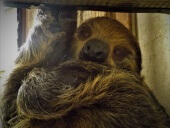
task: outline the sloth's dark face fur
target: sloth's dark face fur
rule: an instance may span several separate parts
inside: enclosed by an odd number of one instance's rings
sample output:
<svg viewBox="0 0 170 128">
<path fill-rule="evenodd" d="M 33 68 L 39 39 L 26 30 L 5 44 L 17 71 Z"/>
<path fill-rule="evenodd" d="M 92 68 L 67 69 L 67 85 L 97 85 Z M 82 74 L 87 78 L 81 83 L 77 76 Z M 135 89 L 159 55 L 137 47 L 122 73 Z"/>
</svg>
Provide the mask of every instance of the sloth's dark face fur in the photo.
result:
<svg viewBox="0 0 170 128">
<path fill-rule="evenodd" d="M 94 18 L 89 20 L 84 23 L 79 27 L 74 35 L 73 40 L 72 50 L 73 56 L 72 58 L 89 61 L 110 64 L 110 65 L 120 67 L 128 70 L 132 70 L 138 72 L 140 72 L 141 68 L 141 54 L 140 50 L 139 45 L 136 40 L 126 27 L 121 24 L 117 21 L 113 19 L 105 17 L 97 17 L 99 18 Z"/>
<path fill-rule="evenodd" d="M 49 32 L 48 28 L 49 24 L 46 27 L 44 22 L 34 29 L 38 30 L 32 33 L 31 39 L 27 42 L 27 46 L 22 48 L 19 57 L 18 56 L 16 67 L 9 77 L 7 81 L 1 102 L 2 106 L 2 121 L 5 127 L 6 128 L 168 128 L 168 118 L 169 118 L 164 109 L 158 102 L 151 91 L 143 81 L 143 79 L 140 74 L 141 68 L 141 55 L 139 46 L 135 39 L 125 27 L 118 22 L 109 18 L 104 17 L 91 19 L 81 25 L 76 31 L 71 42 L 71 60 L 64 62 L 61 61 L 61 57 L 56 55 L 64 55 L 67 50 L 64 45 L 68 45 L 67 39 L 62 39 L 62 34 L 56 36 Z M 51 43 L 53 35 L 56 39 L 61 38 L 55 42 Z M 56 18 L 53 20 L 57 20 L 57 24 L 64 21 L 67 20 L 59 20 Z M 53 24 L 53 21 L 47 20 L 48 22 L 52 22 L 52 26 L 56 24 Z M 64 31 L 68 29 L 63 25 Z M 47 61 L 54 58 L 54 61 Z M 33 44 L 35 40 L 37 44 Z M 61 48 L 65 48 L 64 52 Z M 53 50 L 58 48 L 58 51 Z M 70 28 L 68 32 L 72 31 Z"/>
</svg>

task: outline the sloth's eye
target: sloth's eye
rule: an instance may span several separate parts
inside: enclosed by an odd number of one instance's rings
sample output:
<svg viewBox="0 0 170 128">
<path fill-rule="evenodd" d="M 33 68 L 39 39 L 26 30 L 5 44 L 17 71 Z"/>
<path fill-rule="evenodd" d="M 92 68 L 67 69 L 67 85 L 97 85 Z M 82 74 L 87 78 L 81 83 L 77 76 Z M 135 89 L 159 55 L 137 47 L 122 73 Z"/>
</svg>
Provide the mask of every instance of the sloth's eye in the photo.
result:
<svg viewBox="0 0 170 128">
<path fill-rule="evenodd" d="M 90 37 L 92 32 L 90 27 L 88 26 L 84 26 L 78 29 L 78 37 L 82 40 L 84 40 Z"/>
<path fill-rule="evenodd" d="M 121 61 L 122 60 L 126 57 L 131 53 L 130 50 L 125 47 L 121 46 L 116 46 L 113 51 L 113 59 L 116 61 Z"/>
</svg>

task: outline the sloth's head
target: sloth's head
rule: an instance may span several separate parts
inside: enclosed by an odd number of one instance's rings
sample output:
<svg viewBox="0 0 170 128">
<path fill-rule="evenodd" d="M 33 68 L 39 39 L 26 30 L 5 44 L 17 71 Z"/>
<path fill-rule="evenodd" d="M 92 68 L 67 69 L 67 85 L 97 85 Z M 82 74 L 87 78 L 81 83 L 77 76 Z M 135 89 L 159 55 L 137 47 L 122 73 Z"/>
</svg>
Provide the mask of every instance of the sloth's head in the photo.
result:
<svg viewBox="0 0 170 128">
<path fill-rule="evenodd" d="M 136 40 L 134 37 L 127 28 L 117 21 L 113 19 L 106 17 L 97 17 L 99 18 L 94 18 L 89 20 L 85 22 L 81 25 L 79 27 L 76 31 L 73 38 L 73 42 L 72 49 L 73 57 L 77 60 L 82 60 L 95 62 L 104 63 L 116 66 L 124 69 L 131 70 L 138 72 L 140 72 L 141 68 L 141 54 L 138 42 Z"/>
</svg>

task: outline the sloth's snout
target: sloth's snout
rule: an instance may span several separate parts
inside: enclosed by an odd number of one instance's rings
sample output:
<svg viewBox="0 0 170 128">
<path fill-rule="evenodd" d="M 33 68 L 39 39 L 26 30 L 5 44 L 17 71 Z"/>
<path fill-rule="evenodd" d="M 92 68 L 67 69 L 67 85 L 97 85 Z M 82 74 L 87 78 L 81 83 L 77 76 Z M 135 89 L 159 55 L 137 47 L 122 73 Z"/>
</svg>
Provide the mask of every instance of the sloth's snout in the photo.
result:
<svg viewBox="0 0 170 128">
<path fill-rule="evenodd" d="M 81 52 L 80 59 L 89 61 L 98 62 L 103 62 L 107 59 L 109 51 L 109 48 L 107 44 L 101 40 L 97 39 L 92 39 L 88 41 L 83 47 Z"/>
</svg>

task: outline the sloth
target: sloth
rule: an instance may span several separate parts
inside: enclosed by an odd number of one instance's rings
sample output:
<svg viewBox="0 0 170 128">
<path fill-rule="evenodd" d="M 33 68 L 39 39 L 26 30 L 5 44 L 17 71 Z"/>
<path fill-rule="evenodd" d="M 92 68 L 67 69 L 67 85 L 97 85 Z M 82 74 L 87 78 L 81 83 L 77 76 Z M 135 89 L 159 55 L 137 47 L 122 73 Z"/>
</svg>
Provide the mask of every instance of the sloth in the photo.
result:
<svg viewBox="0 0 170 128">
<path fill-rule="evenodd" d="M 20 49 L 15 65 L 5 84 L 1 100 L 1 118 L 4 128 L 122 128 L 126 127 L 155 128 L 163 128 L 169 127 L 169 117 L 164 109 L 159 103 L 148 87 L 144 82 L 144 78 L 140 75 L 141 67 L 141 54 L 139 45 L 131 33 L 119 22 L 110 18 L 104 17 L 93 18 L 85 22 L 76 29 L 76 10 L 69 11 L 57 10 L 46 10 L 42 9 L 37 12 L 36 22 L 33 28 L 30 32 L 26 42 Z"/>
</svg>

